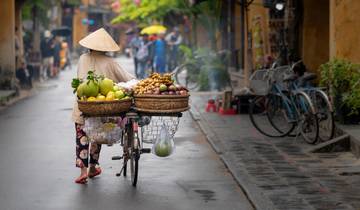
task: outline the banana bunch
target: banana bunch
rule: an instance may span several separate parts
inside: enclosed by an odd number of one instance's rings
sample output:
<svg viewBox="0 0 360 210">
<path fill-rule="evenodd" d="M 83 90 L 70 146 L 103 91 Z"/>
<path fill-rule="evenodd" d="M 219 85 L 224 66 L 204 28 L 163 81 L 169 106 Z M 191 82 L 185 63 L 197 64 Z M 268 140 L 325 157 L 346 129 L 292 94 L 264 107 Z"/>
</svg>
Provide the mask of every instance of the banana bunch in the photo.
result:
<svg viewBox="0 0 360 210">
<path fill-rule="evenodd" d="M 152 94 L 157 91 L 160 87 L 162 85 L 169 85 L 173 84 L 173 82 L 171 74 L 167 73 L 166 73 L 162 75 L 158 73 L 153 73 L 147 78 L 142 80 L 136 85 L 135 90 L 135 94 L 137 95 L 148 94 Z"/>
</svg>

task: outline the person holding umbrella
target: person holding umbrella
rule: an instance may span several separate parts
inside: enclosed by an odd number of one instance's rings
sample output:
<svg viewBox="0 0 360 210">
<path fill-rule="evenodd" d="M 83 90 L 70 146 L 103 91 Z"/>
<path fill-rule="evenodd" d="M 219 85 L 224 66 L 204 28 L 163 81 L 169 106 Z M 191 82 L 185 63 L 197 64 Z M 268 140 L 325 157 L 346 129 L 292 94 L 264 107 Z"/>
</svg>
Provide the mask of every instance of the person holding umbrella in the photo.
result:
<svg viewBox="0 0 360 210">
<path fill-rule="evenodd" d="M 78 62 L 77 77 L 85 80 L 89 70 L 97 74 L 105 76 L 107 78 L 112 79 L 115 83 L 128 81 L 134 78 L 134 77 L 122 68 L 120 66 L 115 60 L 104 53 L 109 52 L 115 52 L 120 50 L 120 48 L 107 32 L 102 27 L 79 41 L 79 44 L 89 50 L 89 52 L 81 55 Z M 83 129 L 85 123 L 82 114 L 78 108 L 77 102 L 75 102 L 72 117 L 75 124 L 76 140 L 76 167 L 80 168 L 80 176 L 74 181 L 79 184 L 86 184 L 88 178 L 92 178 L 100 174 L 101 170 L 99 166 L 99 157 L 101 149 L 101 144 L 97 144 L 93 143 L 89 146 L 89 141 Z"/>
</svg>

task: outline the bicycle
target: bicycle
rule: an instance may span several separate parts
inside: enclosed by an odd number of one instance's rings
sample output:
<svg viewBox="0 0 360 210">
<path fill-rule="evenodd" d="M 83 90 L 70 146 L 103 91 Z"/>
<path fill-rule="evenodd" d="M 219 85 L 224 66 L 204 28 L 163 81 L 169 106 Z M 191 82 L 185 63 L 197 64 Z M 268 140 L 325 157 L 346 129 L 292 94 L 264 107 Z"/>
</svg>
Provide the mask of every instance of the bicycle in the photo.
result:
<svg viewBox="0 0 360 210">
<path fill-rule="evenodd" d="M 174 135 L 177 129 L 177 126 L 179 122 L 179 118 L 182 117 L 182 113 L 162 114 L 164 113 L 145 113 L 139 112 L 135 109 L 125 114 L 127 121 L 122 134 L 120 145 L 123 149 L 123 153 L 122 156 L 116 156 L 112 157 L 112 160 L 123 160 L 120 172 L 115 174 L 120 177 L 122 173 L 125 178 L 127 175 L 127 169 L 130 168 L 130 173 L 132 186 L 136 187 L 138 179 L 139 173 L 139 161 L 142 154 L 147 153 L 151 153 L 151 148 L 144 148 L 144 143 L 153 143 L 152 140 L 145 140 L 144 135 L 145 127 L 151 123 L 151 117 L 174 117 L 178 119 L 177 121 L 176 128 L 172 131 L 172 135 Z"/>
<path fill-rule="evenodd" d="M 260 95 L 251 100 L 249 109 L 250 119 L 255 128 L 261 133 L 270 137 L 283 137 L 288 135 L 297 127 L 296 137 L 301 134 L 306 142 L 314 144 L 317 141 L 319 133 L 319 127 L 316 112 L 311 100 L 307 93 L 296 87 L 295 83 L 289 83 L 289 87 L 285 87 L 285 83 L 292 81 L 291 70 L 290 66 L 281 66 L 283 67 L 273 68 L 266 70 L 258 70 L 251 76 L 251 81 L 254 81 L 254 78 L 259 77 L 258 74 L 263 74 L 260 77 L 260 84 L 257 84 L 258 88 L 257 88 Z M 270 123 L 268 125 L 262 126 L 266 122 Z"/>
<path fill-rule="evenodd" d="M 335 131 L 334 109 L 329 97 L 326 92 L 325 93 L 326 88 L 320 87 L 316 87 L 312 86 L 309 82 L 316 79 L 317 75 L 313 73 L 305 73 L 303 76 L 296 78 L 295 82 L 300 89 L 307 93 L 310 97 L 315 107 L 317 116 L 319 121 L 319 141 L 327 141 L 333 138 Z M 297 65 L 303 61 L 299 60 L 293 64 L 292 69 Z"/>
</svg>

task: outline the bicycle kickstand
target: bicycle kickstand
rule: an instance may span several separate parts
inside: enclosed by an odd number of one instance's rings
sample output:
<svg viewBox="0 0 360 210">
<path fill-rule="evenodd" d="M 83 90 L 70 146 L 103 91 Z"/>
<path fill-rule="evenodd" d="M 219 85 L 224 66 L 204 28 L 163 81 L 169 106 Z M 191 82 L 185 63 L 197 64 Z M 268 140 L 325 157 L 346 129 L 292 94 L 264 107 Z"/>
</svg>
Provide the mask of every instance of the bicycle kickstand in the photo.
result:
<svg viewBox="0 0 360 210">
<path fill-rule="evenodd" d="M 117 177 L 121 176 L 121 175 L 123 171 L 125 166 L 122 166 L 122 167 L 119 173 L 116 173 L 116 176 L 119 176 Z"/>
<path fill-rule="evenodd" d="M 123 159 L 123 156 L 114 156 L 113 155 L 112 160 L 118 160 Z M 123 165 L 119 173 L 116 173 L 116 176 L 121 176 L 122 173 L 124 169 L 124 167 Z"/>
</svg>

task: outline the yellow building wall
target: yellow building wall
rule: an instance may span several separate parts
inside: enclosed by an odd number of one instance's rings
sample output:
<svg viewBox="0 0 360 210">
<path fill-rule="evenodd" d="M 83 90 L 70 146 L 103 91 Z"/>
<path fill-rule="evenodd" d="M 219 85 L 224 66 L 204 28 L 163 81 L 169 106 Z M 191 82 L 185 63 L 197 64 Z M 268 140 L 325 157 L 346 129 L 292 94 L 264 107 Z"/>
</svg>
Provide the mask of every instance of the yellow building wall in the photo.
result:
<svg viewBox="0 0 360 210">
<path fill-rule="evenodd" d="M 15 34 L 15 0 L 4 0 L 1 2 L 0 11 L 0 65 L 0 80 L 3 81 L 4 77 L 11 79 L 15 72 L 15 38 L 14 40 Z"/>
<path fill-rule="evenodd" d="M 312 72 L 316 72 L 321 64 L 326 63 L 329 59 L 329 0 L 303 0 L 303 14 L 302 37 L 302 58 L 308 70 Z"/>
<path fill-rule="evenodd" d="M 235 49 L 239 49 L 241 46 L 241 6 L 238 4 L 236 4 L 235 7 Z"/>
<path fill-rule="evenodd" d="M 87 13 L 78 9 L 74 11 L 73 22 L 73 47 L 75 48 L 80 46 L 78 42 L 88 34 L 88 26 L 82 24 L 82 19 L 87 18 Z M 90 4 L 89 0 L 82 0 L 82 5 L 86 7 Z"/>
<path fill-rule="evenodd" d="M 331 3 L 330 8 L 330 47 L 330 58 L 335 57 L 348 59 L 352 62 L 356 63 L 360 63 L 360 17 L 359 13 L 360 9 L 360 0 L 330 0 Z"/>
<path fill-rule="evenodd" d="M 268 8 L 263 7 L 263 0 L 255 0 L 250 6 L 247 13 L 248 17 L 248 30 L 252 35 L 253 61 L 255 65 L 256 58 L 257 56 L 255 51 L 261 51 L 262 55 L 264 56 L 268 54 L 270 54 L 269 39 L 269 12 Z M 260 39 L 255 39 L 255 37 L 259 38 Z M 261 44 L 261 46 L 258 45 Z"/>
<path fill-rule="evenodd" d="M 256 69 L 258 61 L 264 59 L 259 57 L 261 56 L 263 57 L 270 53 L 269 42 L 269 36 L 268 38 L 269 30 L 269 16 L 268 9 L 263 7 L 263 0 L 255 0 L 248 8 L 246 15 L 246 23 L 247 31 L 251 33 L 252 37 L 251 38 L 252 42 L 251 43 L 252 47 L 250 52 L 248 49 L 249 48 L 248 35 L 245 31 L 245 55 L 244 76 L 245 80 L 243 86 L 249 86 L 249 78 L 255 68 Z"/>
</svg>

